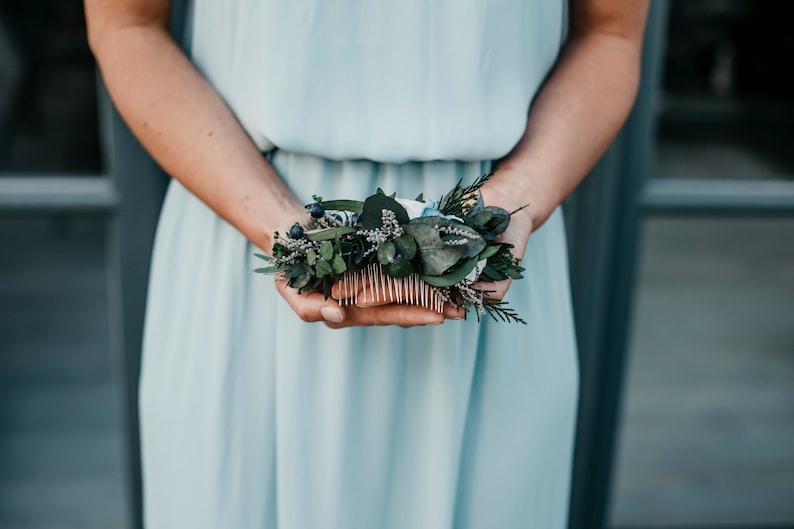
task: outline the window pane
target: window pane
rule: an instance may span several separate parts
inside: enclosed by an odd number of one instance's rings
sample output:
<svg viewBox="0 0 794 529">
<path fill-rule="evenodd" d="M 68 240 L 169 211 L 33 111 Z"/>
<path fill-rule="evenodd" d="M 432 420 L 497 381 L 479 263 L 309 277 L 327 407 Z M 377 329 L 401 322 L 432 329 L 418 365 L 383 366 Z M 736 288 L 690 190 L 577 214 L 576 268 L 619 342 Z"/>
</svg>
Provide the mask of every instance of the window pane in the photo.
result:
<svg viewBox="0 0 794 529">
<path fill-rule="evenodd" d="M 0 0 L 0 172 L 67 172 L 98 173 L 100 169 L 95 65 L 87 45 L 81 0 L 57 0 L 26 2 Z"/>
<path fill-rule="evenodd" d="M 754 2 L 750 0 L 719 0 L 705 1 L 677 0 L 671 2 L 668 40 L 665 60 L 662 103 L 658 131 L 658 155 L 654 172 L 664 176 L 730 177 L 759 176 L 794 176 L 794 76 L 790 75 L 791 58 L 794 54 L 794 35 L 788 27 L 794 13 L 794 2 Z"/>
</svg>

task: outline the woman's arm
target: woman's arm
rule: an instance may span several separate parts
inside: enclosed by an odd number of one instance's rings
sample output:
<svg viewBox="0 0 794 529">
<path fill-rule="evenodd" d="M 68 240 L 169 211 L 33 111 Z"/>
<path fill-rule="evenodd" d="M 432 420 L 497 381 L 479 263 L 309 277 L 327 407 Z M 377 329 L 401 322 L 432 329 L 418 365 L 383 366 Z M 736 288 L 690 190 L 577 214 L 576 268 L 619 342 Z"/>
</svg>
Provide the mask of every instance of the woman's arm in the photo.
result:
<svg viewBox="0 0 794 529">
<path fill-rule="evenodd" d="M 306 217 L 303 206 L 266 161 L 221 98 L 193 66 L 167 33 L 170 0 L 85 0 L 89 42 L 114 103 L 134 134 L 165 171 L 175 178 L 258 247 L 269 252 L 273 244 L 272 233 Z M 318 293 L 299 295 L 278 280 L 278 290 L 300 317 L 306 321 L 325 321 L 337 326 L 384 324 L 392 323 L 406 326 L 441 322 L 444 318 L 424 308 L 395 306 L 363 310 L 352 307 L 341 308 L 333 299 L 326 300 Z"/>
<path fill-rule="evenodd" d="M 555 209 L 575 188 L 606 149 L 624 122 L 631 108 L 638 88 L 642 41 L 649 0 L 573 0 L 571 8 L 571 25 L 568 39 L 557 64 L 533 103 L 523 137 L 511 152 L 499 163 L 498 170 L 482 189 L 486 202 L 511 210 L 528 204 L 526 209 L 514 215 L 509 229 L 503 236 L 504 241 L 514 243 L 516 256 L 522 256 L 530 233 L 542 225 Z M 509 282 L 488 284 L 498 299 L 506 292 Z"/>
<path fill-rule="evenodd" d="M 109 91 L 119 111 L 137 138 L 164 169 L 259 247 L 268 252 L 272 246 L 272 234 L 275 229 L 305 216 L 301 205 L 262 156 L 220 97 L 201 76 L 170 37 L 167 30 L 170 0 L 85 0 L 89 41 Z"/>
</svg>

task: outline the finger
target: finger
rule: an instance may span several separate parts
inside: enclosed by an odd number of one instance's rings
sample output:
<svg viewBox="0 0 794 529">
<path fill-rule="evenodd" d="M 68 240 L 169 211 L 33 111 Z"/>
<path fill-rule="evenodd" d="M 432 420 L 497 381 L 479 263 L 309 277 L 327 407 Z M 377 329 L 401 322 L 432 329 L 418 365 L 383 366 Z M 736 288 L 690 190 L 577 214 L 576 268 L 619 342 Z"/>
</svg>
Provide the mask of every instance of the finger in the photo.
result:
<svg viewBox="0 0 794 529">
<path fill-rule="evenodd" d="M 326 322 L 326 325 L 332 328 L 340 328 L 352 326 L 373 326 L 396 325 L 407 327 L 430 325 L 437 325 L 444 322 L 444 316 L 434 311 L 419 306 L 394 304 L 375 307 L 361 307 L 351 306 L 346 308 L 346 318 L 342 323 Z"/>
<path fill-rule="evenodd" d="M 465 319 L 466 313 L 463 308 L 457 308 L 447 302 L 443 302 L 443 304 L 435 305 L 429 309 L 444 316 L 444 319 L 459 320 Z M 427 309 L 427 307 L 419 303 L 421 302 L 414 300 L 403 300 L 399 302 L 395 300 L 390 301 L 388 300 L 375 301 L 353 305 L 357 308 L 373 308 L 385 306 L 394 303 L 411 306 L 417 306 L 421 308 Z"/>
<path fill-rule="evenodd" d="M 371 289 L 367 291 L 362 290 L 350 299 L 350 303 L 359 308 L 367 308 L 380 307 L 392 304 L 401 304 L 417 306 L 428 308 L 443 315 L 445 319 L 461 320 L 465 318 L 465 310 L 455 307 L 441 298 L 434 287 L 427 285 L 423 291 L 422 287 L 415 285 L 409 289 L 403 284 L 398 286 L 392 284 L 390 289 L 388 285 L 382 289 Z M 346 299 L 340 303 L 346 305 Z"/>
<path fill-rule="evenodd" d="M 408 296 L 406 279 L 394 278 L 380 271 L 372 273 L 375 275 L 363 274 L 356 272 L 345 274 L 332 286 L 331 297 L 340 300 L 356 300 L 359 305 L 375 306 L 389 303 L 396 302 L 399 290 L 403 293 L 402 297 Z M 415 279 L 411 284 L 416 283 Z"/>
<path fill-rule="evenodd" d="M 416 304 L 428 307 L 435 307 L 440 311 L 440 301 L 443 301 L 438 294 L 438 290 L 422 280 L 415 274 L 405 278 L 399 278 L 383 277 L 381 281 L 373 281 L 363 285 L 360 291 L 356 293 L 353 299 L 356 305 L 362 307 L 379 306 L 394 303 Z"/>
<path fill-rule="evenodd" d="M 362 307 L 373 307 L 387 305 L 392 303 L 418 305 L 432 309 L 438 312 L 443 312 L 445 298 L 440 295 L 439 290 L 420 279 L 418 275 L 414 274 L 404 278 L 395 278 L 381 272 L 375 272 L 372 277 L 360 276 L 346 277 L 335 284 L 332 293 L 344 306 L 355 305 Z"/>
<path fill-rule="evenodd" d="M 454 320 L 460 320 L 465 319 L 466 315 L 466 311 L 462 308 L 456 308 L 452 305 L 448 303 L 444 304 L 443 314 L 445 319 Z"/>
<path fill-rule="evenodd" d="M 498 301 L 502 300 L 506 294 L 512 282 L 512 278 L 510 278 L 497 282 L 491 281 L 480 281 L 476 282 L 471 286 L 474 288 L 483 291 L 485 298 Z"/>
<path fill-rule="evenodd" d="M 286 281 L 282 280 L 276 280 L 276 287 L 279 292 L 298 316 L 305 322 L 315 322 L 322 321 L 336 323 L 340 323 L 344 321 L 346 317 L 346 311 L 336 300 L 330 299 L 325 299 L 322 293 L 311 291 L 300 293 L 295 289 L 288 286 Z"/>
</svg>

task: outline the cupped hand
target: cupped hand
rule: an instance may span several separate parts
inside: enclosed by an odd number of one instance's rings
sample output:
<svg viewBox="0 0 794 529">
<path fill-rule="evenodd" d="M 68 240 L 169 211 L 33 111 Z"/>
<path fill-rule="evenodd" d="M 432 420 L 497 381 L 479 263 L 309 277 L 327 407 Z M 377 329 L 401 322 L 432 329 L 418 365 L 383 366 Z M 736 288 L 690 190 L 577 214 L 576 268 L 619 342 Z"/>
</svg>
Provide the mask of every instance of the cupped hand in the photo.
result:
<svg viewBox="0 0 794 529">
<path fill-rule="evenodd" d="M 299 294 L 297 290 L 287 286 L 287 282 L 276 278 L 276 287 L 278 291 L 300 318 L 307 322 L 322 322 L 330 328 L 341 328 L 357 326 L 374 326 L 395 325 L 407 327 L 442 324 L 445 319 L 445 315 L 423 307 L 412 305 L 391 303 L 375 306 L 340 305 L 339 301 L 333 298 L 325 299 L 321 292 L 309 291 Z"/>
<path fill-rule="evenodd" d="M 491 180 L 481 188 L 484 203 L 489 206 L 497 206 L 509 211 L 513 211 L 519 208 L 524 208 L 512 214 L 508 228 L 497 238 L 497 242 L 513 244 L 511 251 L 516 258 L 523 260 L 528 240 L 533 230 L 533 221 L 530 213 L 532 205 L 527 203 L 519 203 L 514 193 L 505 188 L 504 181 L 509 181 L 508 177 L 498 183 Z M 499 301 L 503 299 L 511 285 L 512 279 L 508 279 L 496 282 L 486 281 L 475 282 L 474 287 L 486 292 L 486 297 L 493 300 Z"/>
<path fill-rule="evenodd" d="M 365 289 L 361 289 L 357 292 L 353 291 L 351 282 L 345 283 L 345 277 L 334 285 L 331 292 L 332 297 L 339 300 L 346 307 L 352 306 L 359 310 L 377 308 L 394 305 L 419 309 L 425 311 L 438 312 L 420 306 L 423 300 L 427 302 L 427 298 L 422 295 L 421 289 L 417 285 L 413 290 L 409 290 L 404 283 L 398 296 L 396 289 L 385 288 L 377 291 L 371 284 Z M 441 313 L 444 319 L 460 320 L 465 318 L 465 310 L 454 307 L 448 303 L 444 303 Z"/>
<path fill-rule="evenodd" d="M 399 304 L 387 293 L 376 300 L 358 294 L 359 305 L 338 301 L 344 297 L 338 282 L 332 290 L 332 297 L 325 299 L 321 292 L 310 291 L 299 294 L 297 290 L 289 287 L 284 280 L 276 279 L 276 287 L 279 293 L 302 320 L 308 322 L 322 322 L 330 328 L 341 328 L 357 326 L 374 326 L 395 325 L 406 327 L 441 324 L 447 319 L 459 320 L 465 318 L 465 311 L 445 303 L 442 314 L 424 307 L 403 302 Z M 523 258 L 529 237 L 533 229 L 533 221 L 530 213 L 529 207 L 513 213 L 508 229 L 497 238 L 499 242 L 513 244 L 512 254 L 519 259 Z M 497 182 L 492 180 L 485 184 L 481 190 L 485 204 L 502 207 L 510 212 L 529 204 L 518 203 L 515 194 L 505 187 L 505 181 L 510 182 L 508 177 Z M 496 282 L 478 282 L 473 286 L 487 292 L 487 297 L 497 301 L 503 299 L 511 284 L 512 278 Z M 419 297 L 414 293 L 414 300 Z"/>
</svg>

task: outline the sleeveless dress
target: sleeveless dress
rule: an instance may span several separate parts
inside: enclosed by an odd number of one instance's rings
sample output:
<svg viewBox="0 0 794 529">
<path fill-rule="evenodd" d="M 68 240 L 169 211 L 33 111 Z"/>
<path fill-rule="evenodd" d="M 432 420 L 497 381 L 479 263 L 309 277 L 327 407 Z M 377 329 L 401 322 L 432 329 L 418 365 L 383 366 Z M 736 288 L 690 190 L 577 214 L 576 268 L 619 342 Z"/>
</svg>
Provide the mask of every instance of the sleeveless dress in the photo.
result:
<svg viewBox="0 0 794 529">
<path fill-rule="evenodd" d="M 168 192 L 158 227 L 151 272 L 140 385 L 140 401 L 145 523 L 146 529 L 454 529 L 511 528 L 561 529 L 566 526 L 578 382 L 563 220 L 559 209 L 531 236 L 524 259 L 525 279 L 513 282 L 506 298 L 529 325 L 470 320 L 417 328 L 382 327 L 335 330 L 301 321 L 275 291 L 273 277 L 251 273 L 261 262 L 252 255 L 259 250 L 174 180 Z M 521 136 L 530 102 L 554 62 L 561 44 L 564 0 L 194 0 L 192 59 L 223 97 L 284 180 L 306 204 L 313 193 L 328 198 L 364 198 L 379 187 L 404 197 L 439 197 L 461 179 L 469 182 L 490 169 L 490 161 L 506 154 Z"/>
</svg>

